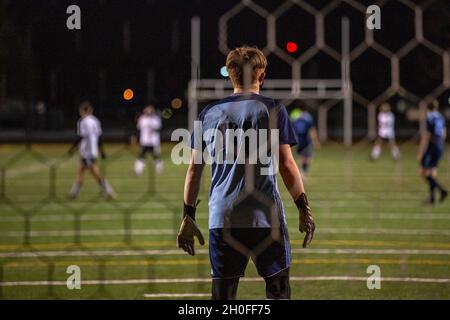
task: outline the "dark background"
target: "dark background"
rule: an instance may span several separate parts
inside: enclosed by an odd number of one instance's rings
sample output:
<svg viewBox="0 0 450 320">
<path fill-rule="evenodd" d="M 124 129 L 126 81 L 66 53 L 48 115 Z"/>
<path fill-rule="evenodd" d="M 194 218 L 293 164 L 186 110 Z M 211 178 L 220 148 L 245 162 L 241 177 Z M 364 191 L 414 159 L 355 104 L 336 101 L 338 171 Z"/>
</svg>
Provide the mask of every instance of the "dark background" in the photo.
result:
<svg viewBox="0 0 450 320">
<path fill-rule="evenodd" d="M 173 115 L 164 120 L 165 129 L 187 126 L 187 84 L 190 78 L 190 18 L 196 15 L 201 16 L 201 78 L 221 78 L 219 71 L 226 57 L 218 51 L 218 18 L 240 1 L 234 0 L 140 0 L 121 1 L 117 0 L 46 0 L 0 0 L 0 135 L 10 140 L 22 139 L 24 132 L 46 132 L 53 137 L 67 132 L 73 134 L 77 117 L 77 104 L 84 99 L 92 100 L 106 132 L 127 132 L 133 128 L 133 118 L 145 103 L 152 102 L 161 110 L 168 108 L 172 99 L 178 97 L 183 100 L 183 108 L 172 111 Z M 400 65 L 401 85 L 421 99 L 442 83 L 442 57 L 420 44 L 402 59 Z M 390 60 L 369 48 L 352 64 L 351 75 L 355 91 L 369 101 L 381 94 L 390 84 Z M 382 7 L 382 30 L 374 32 L 375 40 L 390 51 L 396 52 L 414 37 L 414 11 L 396 0 L 391 0 Z M 277 20 L 277 44 L 283 51 L 286 41 L 295 41 L 299 46 L 299 51 L 291 56 L 297 57 L 315 44 L 315 17 L 295 5 Z M 349 16 L 351 25 L 351 50 L 355 49 L 364 39 L 365 15 L 343 1 L 325 17 L 325 41 L 333 49 L 340 51 L 340 25 L 342 16 Z M 423 14 L 424 33 L 427 39 L 447 52 L 450 47 L 450 0 L 423 1 L 415 0 L 416 4 L 428 2 Z M 266 21 L 250 10 L 246 9 L 228 21 L 229 48 L 244 44 L 264 47 L 266 43 Z M 302 78 L 340 78 L 340 64 L 320 50 L 314 57 L 302 66 Z M 269 54 L 268 78 L 291 78 L 291 67 L 275 55 Z M 81 7 L 82 30 L 68 30 L 66 26 L 66 7 L 74 3 Z M 257 4 L 272 12 L 284 2 L 277 0 L 255 0 Z M 133 88 L 136 97 L 130 102 L 123 101 L 122 93 L 125 88 Z M 355 106 L 355 117 L 361 117 L 361 126 L 366 126 L 364 106 Z M 331 1 L 319 0 L 305 1 L 319 10 Z M 449 103 L 450 93 L 448 89 L 439 99 L 444 107 Z M 153 74 L 154 84 L 148 89 L 148 74 Z M 329 113 L 331 120 L 341 117 L 340 112 Z M 416 107 L 416 101 L 408 101 L 408 107 Z M 128 31 L 129 37 L 128 49 L 124 35 Z M 390 101 L 397 102 L 401 97 L 394 95 Z M 372 4 L 376 1 L 358 1 L 366 5 Z"/>
</svg>

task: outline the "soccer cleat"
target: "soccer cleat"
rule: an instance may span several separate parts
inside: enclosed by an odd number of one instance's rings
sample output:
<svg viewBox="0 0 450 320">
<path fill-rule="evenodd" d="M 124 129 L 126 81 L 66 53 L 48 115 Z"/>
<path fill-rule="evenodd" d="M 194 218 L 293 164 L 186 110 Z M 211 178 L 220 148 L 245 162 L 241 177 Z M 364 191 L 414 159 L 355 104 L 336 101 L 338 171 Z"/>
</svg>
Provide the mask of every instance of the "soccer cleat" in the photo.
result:
<svg viewBox="0 0 450 320">
<path fill-rule="evenodd" d="M 116 200 L 118 196 L 117 195 L 114 191 L 108 191 L 110 192 L 105 192 L 103 193 L 103 197 L 107 200 Z"/>
<path fill-rule="evenodd" d="M 371 161 L 375 161 L 380 157 L 381 153 L 381 148 L 378 146 L 374 146 L 371 153 L 370 157 Z"/>
<path fill-rule="evenodd" d="M 68 196 L 70 199 L 74 199 L 78 198 L 80 192 L 81 186 L 82 185 L 78 182 L 75 182 L 72 187 L 68 195 Z"/>
<path fill-rule="evenodd" d="M 394 147 L 394 148 L 391 152 L 392 159 L 395 161 L 398 161 L 399 160 L 401 155 L 399 150 L 398 147 Z"/>
<path fill-rule="evenodd" d="M 103 197 L 108 200 L 113 200 L 117 198 L 117 195 L 109 183 L 105 178 L 102 182 L 101 187 Z"/>
<path fill-rule="evenodd" d="M 137 159 L 135 162 L 134 167 L 134 172 L 136 176 L 140 176 L 143 172 L 145 167 L 145 161 L 141 159 Z"/>
</svg>

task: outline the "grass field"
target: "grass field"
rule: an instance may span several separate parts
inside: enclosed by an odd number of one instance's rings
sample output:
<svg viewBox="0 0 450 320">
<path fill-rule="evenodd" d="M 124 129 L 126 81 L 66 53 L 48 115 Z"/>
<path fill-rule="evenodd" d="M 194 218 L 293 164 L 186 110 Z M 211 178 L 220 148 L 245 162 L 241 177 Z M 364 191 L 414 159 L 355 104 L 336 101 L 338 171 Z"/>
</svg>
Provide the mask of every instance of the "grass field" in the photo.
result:
<svg viewBox="0 0 450 320">
<path fill-rule="evenodd" d="M 68 146 L 37 145 L 28 150 L 21 146 L 2 145 L 0 149 L 0 167 L 4 167 L 0 198 L 0 299 L 148 299 L 157 298 L 208 299 L 210 288 L 208 247 L 198 248 L 196 257 L 189 257 L 176 248 L 175 241 L 182 203 L 182 190 L 186 167 L 172 165 L 170 159 L 170 144 L 163 147 L 165 170 L 163 175 L 155 177 L 147 167 L 145 176 L 136 179 L 132 172 L 135 151 L 116 145 L 106 145 L 110 157 L 100 165 L 119 195 L 116 201 L 103 201 L 92 178 L 88 177 L 79 199 L 75 201 L 68 200 L 66 196 L 75 175 L 78 159 L 64 156 Z M 450 299 L 450 200 L 433 208 L 421 206 L 428 189 L 418 176 L 415 145 L 401 145 L 402 159 L 397 163 L 391 161 L 386 149 L 378 163 L 368 162 L 369 146 L 363 143 L 349 149 L 330 143 L 317 152 L 306 185 L 317 226 L 315 239 L 308 249 L 301 249 L 301 236 L 297 230 L 298 218 L 294 205 L 281 182 L 280 187 L 286 210 L 292 244 L 293 258 L 291 287 L 293 299 Z M 238 291 L 238 299 L 265 299 L 263 281 L 258 278 L 254 265 L 250 263 Z M 207 236 L 207 219 L 208 173 L 204 178 L 198 215 L 199 224 Z M 68 290 L 66 285 L 68 265 L 77 265 L 81 268 L 82 290 Z M 378 265 L 381 269 L 381 290 L 368 290 L 366 284 L 368 265 Z M 450 159 L 447 153 L 441 163 L 440 180 L 450 187 Z"/>
</svg>

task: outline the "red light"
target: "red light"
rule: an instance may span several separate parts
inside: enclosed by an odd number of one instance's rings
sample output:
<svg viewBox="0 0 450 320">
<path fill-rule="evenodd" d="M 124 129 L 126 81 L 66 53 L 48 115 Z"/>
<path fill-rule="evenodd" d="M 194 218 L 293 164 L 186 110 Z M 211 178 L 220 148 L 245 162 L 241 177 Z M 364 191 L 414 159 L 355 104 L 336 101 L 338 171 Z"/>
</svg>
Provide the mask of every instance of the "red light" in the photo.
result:
<svg viewBox="0 0 450 320">
<path fill-rule="evenodd" d="M 286 45 L 286 50 L 291 53 L 293 53 L 297 51 L 298 49 L 298 45 L 294 42 L 288 42 Z"/>
</svg>

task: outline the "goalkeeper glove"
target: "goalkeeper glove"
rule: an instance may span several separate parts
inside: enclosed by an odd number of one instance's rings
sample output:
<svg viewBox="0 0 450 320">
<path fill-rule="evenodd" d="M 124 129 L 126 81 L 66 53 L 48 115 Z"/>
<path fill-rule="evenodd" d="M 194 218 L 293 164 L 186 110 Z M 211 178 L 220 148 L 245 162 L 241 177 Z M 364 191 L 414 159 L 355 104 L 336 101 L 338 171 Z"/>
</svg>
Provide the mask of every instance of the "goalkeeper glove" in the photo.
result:
<svg viewBox="0 0 450 320">
<path fill-rule="evenodd" d="M 306 232 L 304 239 L 303 244 L 304 249 L 308 245 L 309 245 L 312 240 L 314 233 L 315 229 L 315 225 L 313 219 L 306 195 L 305 193 L 302 193 L 299 198 L 295 202 L 295 203 L 299 211 L 299 230 L 301 233 Z"/>
<path fill-rule="evenodd" d="M 200 230 L 195 221 L 196 206 L 192 206 L 184 204 L 183 218 L 179 232 L 177 238 L 178 248 L 182 248 L 184 251 L 193 256 L 195 255 L 194 242 L 194 235 L 202 246 L 205 243 L 204 238 Z"/>
</svg>

